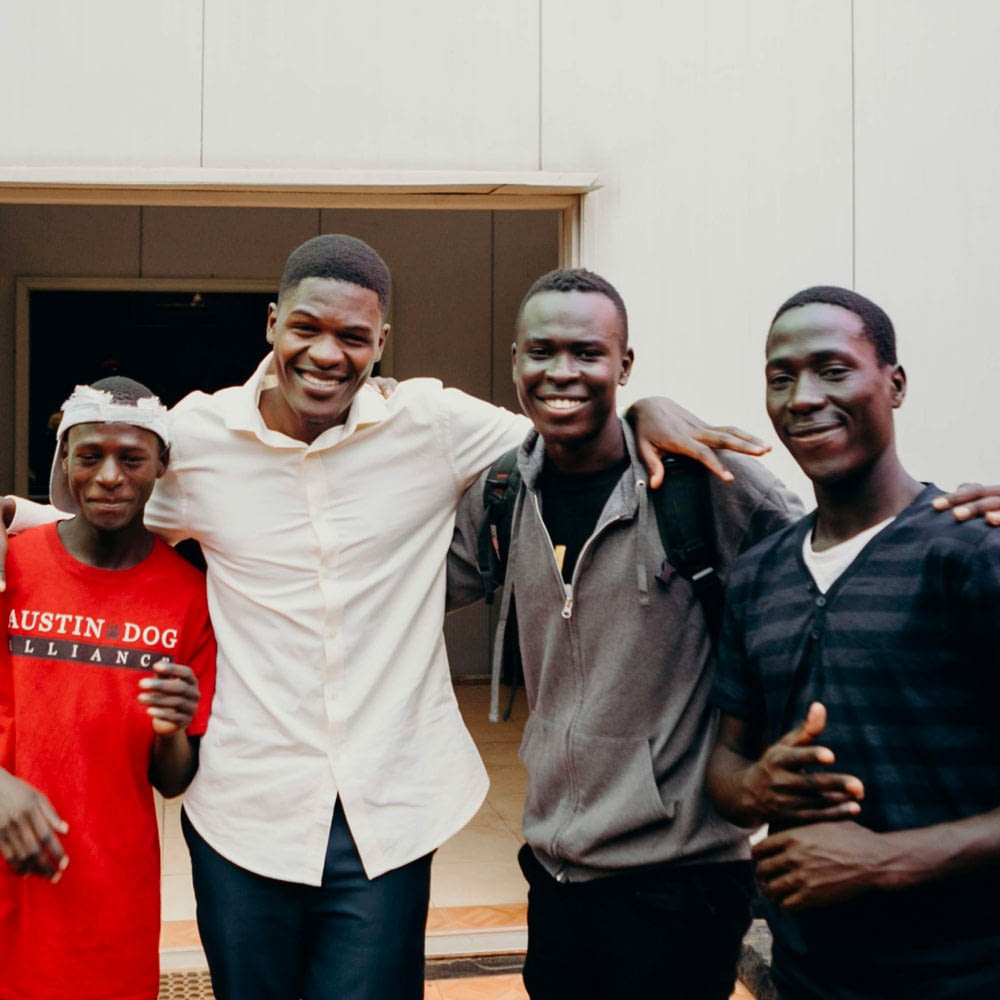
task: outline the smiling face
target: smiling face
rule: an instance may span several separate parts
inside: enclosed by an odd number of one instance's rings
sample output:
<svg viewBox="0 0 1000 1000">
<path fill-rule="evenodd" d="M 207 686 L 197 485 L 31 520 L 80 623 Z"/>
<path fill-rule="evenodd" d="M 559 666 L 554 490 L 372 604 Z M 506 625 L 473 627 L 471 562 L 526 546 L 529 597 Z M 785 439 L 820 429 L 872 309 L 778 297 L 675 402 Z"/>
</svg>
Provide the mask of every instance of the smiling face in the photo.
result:
<svg viewBox="0 0 1000 1000">
<path fill-rule="evenodd" d="M 63 438 L 62 461 L 69 490 L 82 518 L 99 531 L 105 533 L 118 532 L 142 519 L 143 511 L 157 479 L 165 472 L 162 442 L 152 431 L 121 423 L 90 423 L 71 426 Z"/>
<path fill-rule="evenodd" d="M 623 438 L 615 411 L 617 388 L 627 383 L 634 355 L 624 344 L 623 324 L 613 301 L 599 292 L 543 291 L 530 298 L 523 307 L 513 350 L 513 377 L 521 407 L 545 440 L 546 448 L 554 463 L 565 471 L 598 469 L 617 460 L 623 453 Z"/>
<path fill-rule="evenodd" d="M 308 276 L 269 307 L 267 339 L 274 349 L 274 369 L 279 387 L 262 392 L 260 407 L 267 427 L 308 443 L 328 428 L 344 423 L 354 396 L 371 374 L 373 366 L 380 359 L 388 331 L 376 292 L 350 282 Z"/>
<path fill-rule="evenodd" d="M 773 323 L 766 346 L 767 411 L 778 435 L 807 476 L 817 484 L 834 483 L 870 469 L 894 445 L 893 410 L 900 406 L 905 395 L 905 374 L 900 366 L 880 363 L 874 344 L 865 334 L 861 318 L 843 307 L 821 303 L 813 303 L 786 311 Z"/>
</svg>

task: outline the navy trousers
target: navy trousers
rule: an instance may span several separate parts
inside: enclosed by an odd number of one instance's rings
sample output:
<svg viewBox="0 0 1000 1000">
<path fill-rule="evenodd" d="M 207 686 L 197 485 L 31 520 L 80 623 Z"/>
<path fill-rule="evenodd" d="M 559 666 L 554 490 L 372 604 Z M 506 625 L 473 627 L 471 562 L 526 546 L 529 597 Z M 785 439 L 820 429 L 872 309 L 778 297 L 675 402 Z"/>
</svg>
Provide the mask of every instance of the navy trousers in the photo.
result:
<svg viewBox="0 0 1000 1000">
<path fill-rule="evenodd" d="M 518 857 L 529 886 L 528 911 L 528 948 L 524 970 L 524 983 L 532 1000 L 607 1000 L 618 997 L 639 1000 L 728 1000 L 733 990 L 742 939 L 750 923 L 750 901 L 755 891 L 750 861 L 684 866 L 666 865 L 586 882 L 560 884 L 540 864 L 526 844 Z"/>
<path fill-rule="evenodd" d="M 321 887 L 309 886 L 260 876 L 234 865 L 208 846 L 182 812 L 182 827 L 191 855 L 199 931 L 208 961 L 216 1000 L 422 1000 L 424 993 L 424 936 L 429 898 L 431 854 L 371 880 L 366 877 L 339 801 L 331 828 Z"/>
</svg>

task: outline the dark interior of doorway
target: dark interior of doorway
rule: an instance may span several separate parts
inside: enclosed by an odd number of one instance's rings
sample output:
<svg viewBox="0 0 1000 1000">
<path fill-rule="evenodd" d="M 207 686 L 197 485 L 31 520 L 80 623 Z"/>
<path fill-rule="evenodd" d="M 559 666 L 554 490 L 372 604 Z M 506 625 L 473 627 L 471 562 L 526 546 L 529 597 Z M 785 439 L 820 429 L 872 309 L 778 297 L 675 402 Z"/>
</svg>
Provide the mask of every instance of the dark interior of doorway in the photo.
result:
<svg viewBox="0 0 1000 1000">
<path fill-rule="evenodd" d="M 48 473 L 55 444 L 54 416 L 75 385 L 89 383 L 112 374 L 126 375 L 145 384 L 171 406 L 193 389 L 208 392 L 245 381 L 268 349 L 265 339 L 267 304 L 275 298 L 273 292 L 33 290 L 30 295 L 29 438 L 29 493 L 33 498 L 47 499 Z"/>
</svg>

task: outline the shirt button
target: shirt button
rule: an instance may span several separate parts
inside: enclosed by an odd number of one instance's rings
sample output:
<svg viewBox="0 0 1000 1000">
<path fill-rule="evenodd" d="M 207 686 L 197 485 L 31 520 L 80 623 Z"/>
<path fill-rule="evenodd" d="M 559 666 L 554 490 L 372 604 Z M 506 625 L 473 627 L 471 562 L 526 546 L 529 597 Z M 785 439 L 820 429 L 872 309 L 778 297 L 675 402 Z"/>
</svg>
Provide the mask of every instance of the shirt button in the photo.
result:
<svg viewBox="0 0 1000 1000">
<path fill-rule="evenodd" d="M 826 600 L 825 596 L 821 595 L 817 597 L 815 602 L 818 607 L 824 607 L 826 604 Z"/>
<path fill-rule="evenodd" d="M 813 639 L 817 639 L 821 636 L 818 630 L 812 630 L 810 634 Z"/>
</svg>

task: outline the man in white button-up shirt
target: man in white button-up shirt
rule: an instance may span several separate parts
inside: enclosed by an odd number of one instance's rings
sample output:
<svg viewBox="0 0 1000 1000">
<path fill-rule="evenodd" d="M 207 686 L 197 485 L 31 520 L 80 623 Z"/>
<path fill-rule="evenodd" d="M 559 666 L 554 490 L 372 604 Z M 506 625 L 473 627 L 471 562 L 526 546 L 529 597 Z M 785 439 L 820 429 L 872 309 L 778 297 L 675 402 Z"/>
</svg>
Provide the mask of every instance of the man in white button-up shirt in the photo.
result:
<svg viewBox="0 0 1000 1000">
<path fill-rule="evenodd" d="M 431 852 L 476 813 L 488 786 L 485 771 L 456 707 L 443 640 L 444 564 L 458 499 L 483 467 L 525 433 L 522 418 L 429 380 L 406 381 L 387 401 L 365 384 L 386 340 L 390 279 L 385 263 L 370 247 L 348 236 L 320 236 L 290 256 L 266 329 L 273 351 L 244 386 L 184 399 L 172 412 L 175 443 L 173 475 L 148 508 L 148 524 L 169 538 L 196 537 L 208 560 L 211 609 L 220 643 L 220 677 L 198 775 L 185 801 L 185 831 L 191 848 L 201 931 L 218 997 L 358 997 L 394 1000 L 423 995 L 423 945 Z"/>
<path fill-rule="evenodd" d="M 186 797 L 184 827 L 192 853 L 199 926 L 218 1000 L 416 1000 L 423 996 L 423 948 L 431 852 L 472 817 L 485 795 L 488 779 L 453 697 L 442 631 L 446 561 L 459 497 L 494 458 L 523 439 L 528 421 L 427 378 L 403 382 L 387 401 L 365 383 L 388 334 L 389 271 L 374 249 L 348 236 L 320 236 L 290 255 L 266 329 L 273 350 L 244 385 L 187 397 L 171 411 L 172 462 L 146 509 L 146 524 L 172 541 L 195 537 L 207 558 L 210 609 L 219 645 L 217 688 L 198 773 Z M 698 424 L 671 410 L 658 438 L 722 468 L 704 443 L 760 452 L 759 442 Z"/>
</svg>

